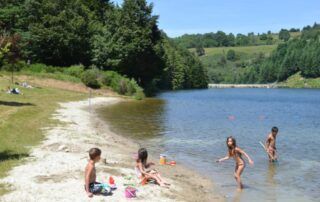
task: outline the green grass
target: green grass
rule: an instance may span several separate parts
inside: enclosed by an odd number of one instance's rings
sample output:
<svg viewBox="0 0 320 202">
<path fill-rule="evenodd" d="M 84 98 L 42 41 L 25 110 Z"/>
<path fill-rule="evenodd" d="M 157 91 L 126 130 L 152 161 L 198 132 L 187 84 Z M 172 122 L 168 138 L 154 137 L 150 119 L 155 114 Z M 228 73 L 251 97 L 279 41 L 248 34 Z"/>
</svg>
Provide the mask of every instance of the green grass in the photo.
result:
<svg viewBox="0 0 320 202">
<path fill-rule="evenodd" d="M 225 47 L 205 48 L 206 55 L 199 57 L 205 67 L 207 68 L 209 79 L 211 83 L 237 83 L 237 80 L 242 72 L 245 71 L 248 66 L 252 65 L 255 61 L 261 54 L 265 57 L 269 57 L 272 51 L 276 49 L 277 45 L 262 45 L 258 46 L 233 47 Z M 227 60 L 227 51 L 233 49 L 236 53 L 236 59 L 233 61 Z M 222 65 L 220 61 L 223 56 L 226 60 L 226 63 Z M 189 51 L 195 51 L 193 48 Z"/>
<path fill-rule="evenodd" d="M 205 48 L 205 56 L 202 56 L 202 58 L 205 57 L 209 57 L 213 56 L 226 54 L 228 50 L 233 50 L 240 54 L 253 55 L 256 53 L 257 53 L 261 52 L 265 54 L 269 54 L 271 52 L 275 49 L 277 45 L 262 45 L 260 46 L 252 46 L 234 47 L 219 47 L 209 48 Z M 189 49 L 194 52 L 196 50 L 194 49 Z"/>
<path fill-rule="evenodd" d="M 75 83 L 81 83 L 81 79 L 70 75 L 65 74 L 61 72 L 57 73 L 46 73 L 42 72 L 38 73 L 27 71 L 23 71 L 19 72 L 15 72 L 15 75 L 25 75 L 32 76 L 40 78 L 49 78 L 64 81 L 69 81 Z"/>
<path fill-rule="evenodd" d="M 290 88 L 320 88 L 320 78 L 305 78 L 301 76 L 300 72 L 291 76 L 285 81 L 278 84 L 279 87 Z"/>
<path fill-rule="evenodd" d="M 0 177 L 4 177 L 12 167 L 22 162 L 22 158 L 29 156 L 30 147 L 38 144 L 43 138 L 43 131 L 40 129 L 56 123 L 50 119 L 51 115 L 58 107 L 58 102 L 63 102 L 84 99 L 87 95 L 80 93 L 50 88 L 38 88 L 28 89 L 20 87 L 19 88 L 23 93 L 23 95 L 14 95 L 5 93 L 4 90 L 10 85 L 8 77 L 5 77 L 0 71 L 0 90 L 1 88 L 0 97 L 0 146 Z M 0 195 L 6 192 L 5 185 L 0 185 Z"/>
</svg>

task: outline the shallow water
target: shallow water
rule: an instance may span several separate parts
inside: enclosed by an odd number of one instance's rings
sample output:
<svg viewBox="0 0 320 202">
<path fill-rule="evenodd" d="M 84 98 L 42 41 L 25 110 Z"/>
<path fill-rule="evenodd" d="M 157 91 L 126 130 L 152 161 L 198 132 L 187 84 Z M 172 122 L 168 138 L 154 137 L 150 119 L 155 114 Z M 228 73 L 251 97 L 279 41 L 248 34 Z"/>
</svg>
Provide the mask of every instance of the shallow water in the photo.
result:
<svg viewBox="0 0 320 202">
<path fill-rule="evenodd" d="M 102 115 L 111 125 L 112 129 L 121 134 L 132 138 L 155 154 L 166 153 L 169 158 L 196 170 L 201 173 L 213 179 L 219 192 L 226 196 L 229 201 L 318 201 L 320 197 L 320 179 L 319 175 L 320 165 L 320 90 L 302 89 L 210 89 L 206 90 L 198 90 L 161 93 L 157 99 L 148 99 L 141 102 L 125 102 L 109 107 L 104 108 L 100 110 Z M 237 144 L 249 154 L 255 162 L 254 168 L 247 165 L 242 176 L 246 188 L 241 192 L 236 192 L 236 184 L 233 176 L 234 164 L 233 159 L 219 164 L 214 161 L 227 153 L 225 142 L 228 135 L 233 135 L 237 140 Z M 272 126 L 279 126 L 279 134 L 276 141 L 279 155 L 279 162 L 275 164 L 269 164 L 267 156 L 258 141 L 264 141 Z"/>
</svg>

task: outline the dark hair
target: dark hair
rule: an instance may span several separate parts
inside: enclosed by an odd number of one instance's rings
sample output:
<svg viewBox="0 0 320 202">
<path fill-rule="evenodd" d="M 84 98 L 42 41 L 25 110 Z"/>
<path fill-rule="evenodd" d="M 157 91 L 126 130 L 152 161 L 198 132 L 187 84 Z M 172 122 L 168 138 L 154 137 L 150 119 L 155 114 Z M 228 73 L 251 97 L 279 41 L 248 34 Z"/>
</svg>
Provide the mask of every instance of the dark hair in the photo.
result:
<svg viewBox="0 0 320 202">
<path fill-rule="evenodd" d="M 273 127 L 271 131 L 274 132 L 278 132 L 278 128 L 277 127 Z"/>
<path fill-rule="evenodd" d="M 101 150 L 98 148 L 91 148 L 89 151 L 89 156 L 91 160 L 93 160 L 97 157 L 101 155 Z"/>
<path fill-rule="evenodd" d="M 231 136 L 227 137 L 226 143 L 228 148 L 229 156 L 233 156 L 235 154 L 236 142 L 235 138 Z M 229 146 L 228 144 L 228 140 L 231 139 L 232 141 L 232 146 Z"/>
<path fill-rule="evenodd" d="M 144 165 L 146 165 L 147 160 L 148 156 L 148 153 L 146 149 L 144 148 L 140 148 L 138 151 L 138 160 Z"/>
</svg>

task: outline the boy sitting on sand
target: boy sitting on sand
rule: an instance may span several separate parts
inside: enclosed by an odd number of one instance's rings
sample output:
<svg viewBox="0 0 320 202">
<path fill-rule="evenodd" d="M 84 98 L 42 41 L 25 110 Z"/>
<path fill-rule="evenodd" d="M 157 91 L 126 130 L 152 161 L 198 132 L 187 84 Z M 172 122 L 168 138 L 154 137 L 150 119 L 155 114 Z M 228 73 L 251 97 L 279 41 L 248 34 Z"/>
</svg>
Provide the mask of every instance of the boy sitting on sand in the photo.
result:
<svg viewBox="0 0 320 202">
<path fill-rule="evenodd" d="M 97 182 L 96 181 L 96 174 L 95 163 L 99 162 L 101 157 L 101 150 L 98 148 L 91 148 L 89 151 L 89 155 L 90 159 L 85 169 L 85 189 L 88 196 L 88 197 L 92 197 L 94 193 L 95 194 L 105 194 L 111 191 L 108 189 L 107 185 Z"/>
</svg>

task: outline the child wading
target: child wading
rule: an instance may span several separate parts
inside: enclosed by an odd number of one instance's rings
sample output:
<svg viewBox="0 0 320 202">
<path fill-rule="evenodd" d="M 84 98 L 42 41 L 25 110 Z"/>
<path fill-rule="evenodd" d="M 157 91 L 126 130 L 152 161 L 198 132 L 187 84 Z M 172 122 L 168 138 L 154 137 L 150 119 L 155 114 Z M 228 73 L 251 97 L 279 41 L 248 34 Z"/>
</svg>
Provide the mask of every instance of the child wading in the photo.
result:
<svg viewBox="0 0 320 202">
<path fill-rule="evenodd" d="M 236 163 L 235 169 L 234 176 L 236 180 L 238 185 L 238 189 L 241 190 L 243 187 L 243 185 L 240 178 L 243 171 L 245 167 L 245 162 L 242 157 L 243 154 L 248 160 L 251 165 L 255 164 L 254 163 L 251 159 L 248 154 L 247 154 L 241 149 L 236 145 L 236 140 L 231 136 L 227 138 L 226 145 L 227 143 L 228 152 L 227 156 L 218 160 L 217 161 L 217 162 L 221 162 L 225 160 L 230 159 L 232 156 Z"/>
<path fill-rule="evenodd" d="M 151 166 L 155 164 L 153 163 L 147 163 L 148 153 L 146 149 L 144 148 L 140 148 L 138 152 L 138 157 L 136 161 L 136 165 L 135 170 L 136 168 L 137 177 L 141 180 L 141 184 L 145 184 L 148 180 L 154 180 L 161 186 L 165 187 L 169 185 L 171 185 L 164 181 L 159 172 L 153 169 L 150 169 Z"/>
<path fill-rule="evenodd" d="M 276 142 L 276 137 L 278 133 L 278 129 L 277 127 L 273 127 L 270 134 L 268 134 L 265 145 L 265 147 L 269 157 L 269 161 L 271 162 L 275 162 L 277 161 L 277 157 Z"/>
</svg>

